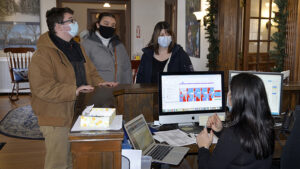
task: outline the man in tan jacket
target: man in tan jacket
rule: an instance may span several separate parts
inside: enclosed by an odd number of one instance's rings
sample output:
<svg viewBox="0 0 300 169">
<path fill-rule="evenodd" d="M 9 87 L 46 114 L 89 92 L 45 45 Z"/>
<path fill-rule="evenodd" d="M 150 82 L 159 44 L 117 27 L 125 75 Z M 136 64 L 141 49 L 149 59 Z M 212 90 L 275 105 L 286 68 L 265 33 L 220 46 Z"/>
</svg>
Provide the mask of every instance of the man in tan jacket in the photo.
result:
<svg viewBox="0 0 300 169">
<path fill-rule="evenodd" d="M 113 82 L 105 82 L 99 75 L 96 69 L 79 44 L 72 39 L 78 33 L 78 25 L 73 16 L 73 11 L 69 8 L 53 8 L 47 11 L 46 15 L 47 19 L 47 23 L 49 31 L 41 35 L 37 43 L 37 49 L 32 58 L 29 68 L 29 78 L 32 95 L 32 108 L 37 116 L 41 131 L 45 139 L 46 152 L 45 163 L 45 169 L 72 169 L 72 160 L 70 150 L 70 145 L 68 141 L 68 134 L 70 130 L 72 121 L 74 114 L 74 106 L 76 98 L 81 91 L 92 91 L 94 87 L 103 85 L 110 86 L 118 85 Z"/>
</svg>

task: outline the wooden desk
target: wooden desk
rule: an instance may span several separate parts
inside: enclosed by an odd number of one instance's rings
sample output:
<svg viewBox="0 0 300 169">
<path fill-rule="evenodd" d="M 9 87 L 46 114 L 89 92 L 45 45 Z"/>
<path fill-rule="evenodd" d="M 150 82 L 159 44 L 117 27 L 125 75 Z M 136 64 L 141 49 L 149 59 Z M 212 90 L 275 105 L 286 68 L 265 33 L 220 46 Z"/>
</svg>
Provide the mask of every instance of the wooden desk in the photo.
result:
<svg viewBox="0 0 300 169">
<path fill-rule="evenodd" d="M 121 169 L 121 146 L 124 134 L 122 129 L 118 131 L 94 131 L 74 132 L 70 132 L 69 137 L 71 144 L 71 149 L 73 160 L 73 168 L 76 169 Z M 83 109 L 88 105 L 94 104 L 98 107 L 113 107 L 114 103 L 113 101 L 112 90 L 111 88 L 97 88 L 94 93 L 83 94 L 83 93 L 80 94 L 79 99 L 76 103 L 75 115 L 73 121 L 73 125 L 80 114 L 81 114 Z"/>
<path fill-rule="evenodd" d="M 93 104 L 97 107 L 117 107 L 117 114 L 122 114 L 125 121 L 128 121 L 140 114 L 144 114 L 146 121 L 151 122 L 158 119 L 158 92 L 157 85 L 151 84 L 145 85 L 135 84 L 133 85 L 120 85 L 114 88 L 96 88 L 93 93 L 81 94 L 76 104 L 76 114 L 73 120 L 75 120 L 85 107 L 87 105 Z M 121 142 L 123 138 L 123 131 L 102 131 L 95 132 L 91 131 L 89 132 L 72 133 L 71 131 L 69 138 L 71 142 L 71 150 L 73 154 L 73 158 L 74 168 L 103 168 L 107 169 L 114 168 L 120 168 L 121 153 Z M 196 154 L 198 149 L 196 144 L 190 146 L 190 151 L 186 159 L 193 168 L 197 168 Z M 291 83 L 283 87 L 283 91 L 289 94 L 294 94 L 297 98 L 300 91 L 300 83 Z M 280 146 L 277 142 L 275 145 L 275 152 L 274 157 L 279 158 L 282 150 Z M 294 105 L 299 103 L 295 100 Z"/>
<path fill-rule="evenodd" d="M 121 130 L 119 131 L 109 131 L 105 132 L 105 131 L 96 132 L 94 131 L 88 132 L 70 133 L 69 138 L 71 145 L 71 149 L 73 161 L 73 169 L 121 169 L 121 151 L 122 147 L 121 146 L 123 138 L 123 131 Z"/>
</svg>

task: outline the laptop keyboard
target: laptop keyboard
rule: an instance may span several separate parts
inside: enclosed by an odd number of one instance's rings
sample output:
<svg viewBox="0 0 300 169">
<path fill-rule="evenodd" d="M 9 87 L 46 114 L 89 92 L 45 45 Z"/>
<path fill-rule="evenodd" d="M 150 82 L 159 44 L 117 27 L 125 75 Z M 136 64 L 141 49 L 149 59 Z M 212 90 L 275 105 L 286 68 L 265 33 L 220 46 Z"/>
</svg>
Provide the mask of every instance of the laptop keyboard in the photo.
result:
<svg viewBox="0 0 300 169">
<path fill-rule="evenodd" d="M 153 159 L 158 160 L 163 160 L 163 159 L 173 148 L 174 147 L 160 145 L 156 145 L 155 147 L 148 155 L 152 157 Z"/>
</svg>

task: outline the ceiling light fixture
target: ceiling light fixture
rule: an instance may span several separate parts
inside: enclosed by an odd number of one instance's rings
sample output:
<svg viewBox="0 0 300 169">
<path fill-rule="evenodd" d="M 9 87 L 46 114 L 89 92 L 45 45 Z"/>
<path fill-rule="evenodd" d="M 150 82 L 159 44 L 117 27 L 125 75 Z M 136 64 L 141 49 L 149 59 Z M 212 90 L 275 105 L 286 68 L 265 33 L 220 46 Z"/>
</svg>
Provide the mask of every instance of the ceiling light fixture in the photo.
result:
<svg viewBox="0 0 300 169">
<path fill-rule="evenodd" d="M 103 7 L 104 7 L 108 8 L 112 6 L 108 3 L 104 3 Z"/>
</svg>

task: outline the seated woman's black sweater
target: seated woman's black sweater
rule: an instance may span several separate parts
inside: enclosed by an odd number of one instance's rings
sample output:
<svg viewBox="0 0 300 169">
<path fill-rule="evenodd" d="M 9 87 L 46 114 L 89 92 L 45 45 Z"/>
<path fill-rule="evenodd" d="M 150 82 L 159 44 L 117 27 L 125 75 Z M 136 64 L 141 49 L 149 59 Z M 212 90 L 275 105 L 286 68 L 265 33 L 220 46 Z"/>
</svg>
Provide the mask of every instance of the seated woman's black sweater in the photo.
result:
<svg viewBox="0 0 300 169">
<path fill-rule="evenodd" d="M 217 144 L 212 154 L 210 154 L 209 150 L 205 148 L 200 148 L 198 151 L 198 163 L 199 169 L 270 169 L 272 161 L 272 157 L 271 154 L 268 158 L 261 160 L 257 160 L 254 153 L 249 153 L 243 150 L 239 140 L 234 133 L 232 128 L 224 128 L 221 133 Z"/>
</svg>

